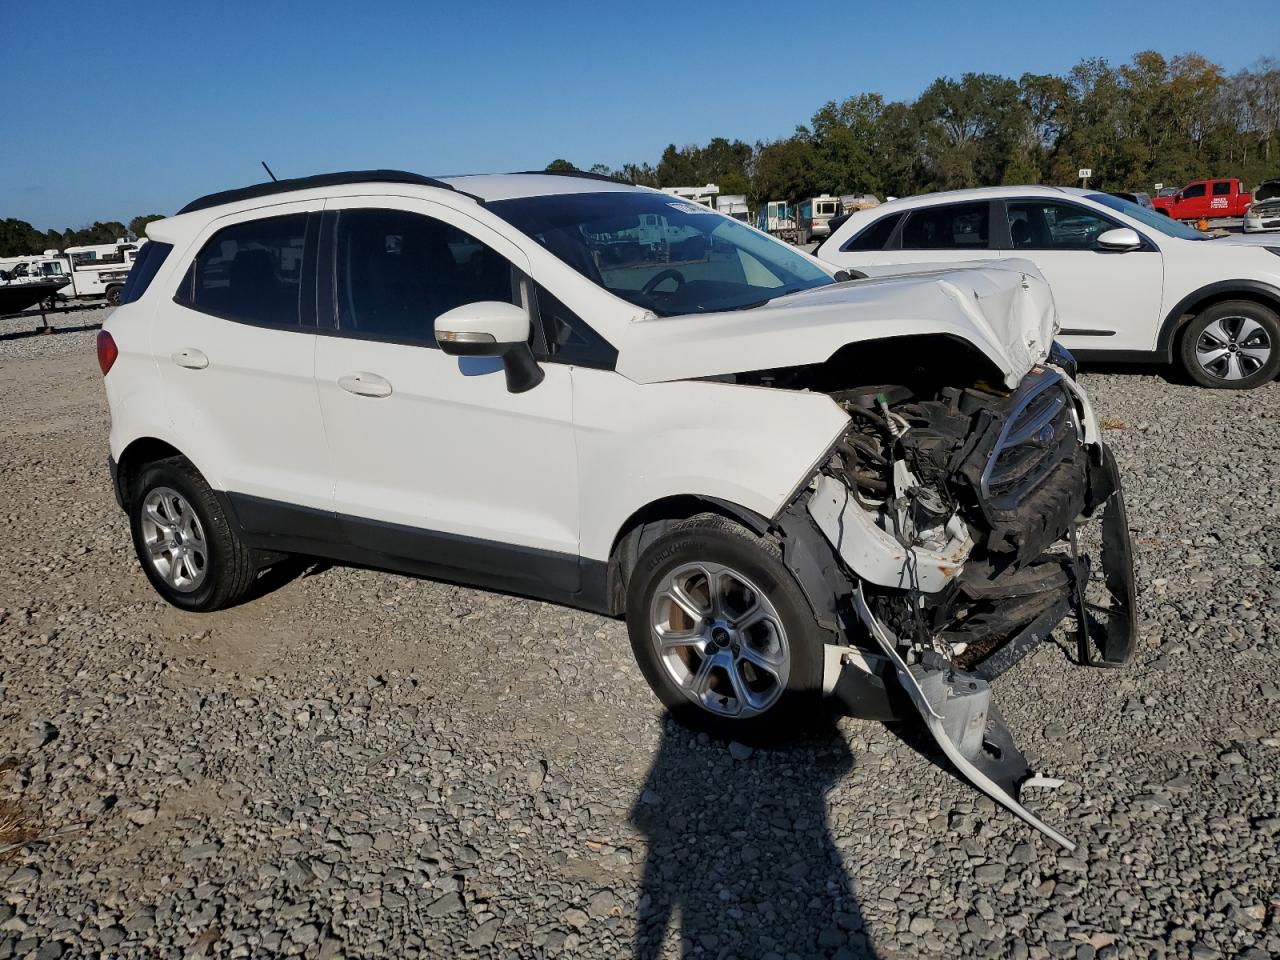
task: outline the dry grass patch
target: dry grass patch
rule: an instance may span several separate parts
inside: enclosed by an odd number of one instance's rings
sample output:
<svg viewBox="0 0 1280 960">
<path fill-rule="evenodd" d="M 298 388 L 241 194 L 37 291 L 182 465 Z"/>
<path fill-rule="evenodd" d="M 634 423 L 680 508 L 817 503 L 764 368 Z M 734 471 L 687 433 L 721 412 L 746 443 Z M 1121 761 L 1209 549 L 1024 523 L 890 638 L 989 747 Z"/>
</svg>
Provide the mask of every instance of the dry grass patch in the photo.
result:
<svg viewBox="0 0 1280 960">
<path fill-rule="evenodd" d="M 36 838 L 39 833 L 36 822 L 22 811 L 16 804 L 0 796 L 0 862 L 10 858 L 26 843 Z M 14 758 L 0 760 L 0 776 L 18 764 Z"/>
</svg>

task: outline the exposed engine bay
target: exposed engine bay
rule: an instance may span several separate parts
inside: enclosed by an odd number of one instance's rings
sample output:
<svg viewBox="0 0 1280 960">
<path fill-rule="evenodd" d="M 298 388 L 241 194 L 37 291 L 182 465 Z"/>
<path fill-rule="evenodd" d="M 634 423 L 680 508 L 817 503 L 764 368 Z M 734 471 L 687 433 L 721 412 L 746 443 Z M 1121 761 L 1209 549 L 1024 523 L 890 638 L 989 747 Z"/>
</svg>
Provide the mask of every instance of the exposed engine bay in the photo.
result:
<svg viewBox="0 0 1280 960">
<path fill-rule="evenodd" d="M 975 785 L 1066 848 L 1074 845 L 1020 804 L 1019 789 L 1033 777 L 991 701 L 991 682 L 1046 640 L 1063 617 L 1076 616 L 1078 657 L 1084 663 L 1116 666 L 1130 658 L 1134 643 L 1132 552 L 1114 460 L 1098 439 L 1087 397 L 1065 370 L 1050 364 L 1033 368 L 1013 391 L 981 382 L 963 386 L 888 383 L 828 391 L 851 420 L 803 491 L 777 520 L 793 534 L 807 515 L 837 554 L 854 587 L 844 607 L 834 612 L 850 652 L 842 657 L 832 691 L 853 714 L 884 719 L 901 715 L 900 689 L 954 765 Z M 1081 550 L 1078 529 L 1095 519 L 1101 523 L 1100 558 Z"/>
</svg>

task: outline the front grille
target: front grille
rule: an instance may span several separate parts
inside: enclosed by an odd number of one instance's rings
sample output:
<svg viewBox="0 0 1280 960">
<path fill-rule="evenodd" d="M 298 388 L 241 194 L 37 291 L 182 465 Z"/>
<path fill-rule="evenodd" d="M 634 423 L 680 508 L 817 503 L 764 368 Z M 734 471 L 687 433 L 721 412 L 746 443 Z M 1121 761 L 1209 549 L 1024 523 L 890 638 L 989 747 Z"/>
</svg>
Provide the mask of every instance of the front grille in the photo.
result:
<svg viewBox="0 0 1280 960">
<path fill-rule="evenodd" d="M 1058 374 L 1049 370 L 1040 370 L 1030 375 L 1014 399 L 1014 405 L 988 460 L 981 479 L 982 494 L 990 506 L 998 510 L 1013 510 L 1064 460 L 1070 457 L 1079 440 L 1079 429 L 1074 402 Z"/>
</svg>

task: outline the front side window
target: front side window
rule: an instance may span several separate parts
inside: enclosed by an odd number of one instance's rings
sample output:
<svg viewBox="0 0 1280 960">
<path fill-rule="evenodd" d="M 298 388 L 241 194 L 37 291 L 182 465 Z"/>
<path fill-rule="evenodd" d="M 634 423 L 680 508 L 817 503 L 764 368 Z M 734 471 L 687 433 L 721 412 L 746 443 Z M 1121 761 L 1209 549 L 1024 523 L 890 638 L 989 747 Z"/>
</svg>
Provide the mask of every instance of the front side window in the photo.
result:
<svg viewBox="0 0 1280 960">
<path fill-rule="evenodd" d="M 485 208 L 508 222 L 598 286 L 641 308 L 662 316 L 746 309 L 798 291 L 834 282 L 823 269 L 785 244 L 714 211 L 672 197 L 646 191 L 611 191 L 607 192 L 531 197 L 491 202 Z"/>
<path fill-rule="evenodd" d="M 847 251 L 878 251 L 883 249 L 903 215 L 899 213 L 880 218 L 864 229 L 845 244 L 842 250 Z"/>
<path fill-rule="evenodd" d="M 1144 226 L 1155 230 L 1168 236 L 1184 239 L 1197 240 L 1208 240 L 1211 236 L 1183 224 L 1163 214 L 1108 194 L 1090 194 L 1088 199 L 1121 213 L 1139 222 Z"/>
<path fill-rule="evenodd" d="M 340 211 L 337 224 L 335 269 L 338 327 L 347 334 L 435 347 L 434 322 L 438 316 L 456 307 L 480 301 L 519 302 L 514 271 L 509 261 L 469 234 L 442 221 L 403 211 L 370 208 Z"/>
<path fill-rule="evenodd" d="M 1098 235 L 1114 228 L 1116 224 L 1107 218 L 1079 206 L 1053 201 L 1028 200 L 1024 201 L 1012 201 L 1006 204 L 1012 248 L 1018 250 L 1093 249 Z"/>
<path fill-rule="evenodd" d="M 988 248 L 990 203 L 984 201 L 922 208 L 911 210 L 902 232 L 902 248 L 906 250 L 984 250 Z"/>
<path fill-rule="evenodd" d="M 1199 183 L 1188 186 L 1182 193 L 1183 199 L 1191 199 L 1205 196 L 1207 186 L 1203 183 Z"/>
<path fill-rule="evenodd" d="M 231 320 L 260 326 L 291 327 L 300 325 L 299 304 L 307 214 L 300 213 L 239 223 L 219 230 L 200 250 L 187 273 L 175 300 L 193 309 Z"/>
</svg>

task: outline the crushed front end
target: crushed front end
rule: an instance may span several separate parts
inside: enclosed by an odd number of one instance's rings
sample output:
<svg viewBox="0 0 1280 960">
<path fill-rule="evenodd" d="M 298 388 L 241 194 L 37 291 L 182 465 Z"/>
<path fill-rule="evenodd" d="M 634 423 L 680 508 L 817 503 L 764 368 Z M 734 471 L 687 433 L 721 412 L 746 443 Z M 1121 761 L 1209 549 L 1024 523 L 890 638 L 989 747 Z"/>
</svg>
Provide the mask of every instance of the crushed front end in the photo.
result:
<svg viewBox="0 0 1280 960">
<path fill-rule="evenodd" d="M 1012 391 L 983 384 L 935 388 L 879 385 L 836 391 L 831 395 L 850 415 L 850 425 L 783 520 L 795 531 L 802 510 L 833 548 L 853 587 L 840 614 L 850 651 L 831 686 L 852 712 L 883 717 L 886 698 L 875 693 L 897 683 L 955 767 L 983 791 L 1067 848 L 1073 844 L 1021 805 L 1018 791 L 1031 775 L 991 700 L 991 683 L 1049 636 L 1063 618 L 1075 617 L 1078 654 L 1083 663 L 1118 666 L 1130 657 L 1135 642 L 1132 550 L 1115 460 L 1100 439 L 1088 397 L 1062 365 L 1070 358 L 1060 354 L 1026 374 Z"/>
</svg>

